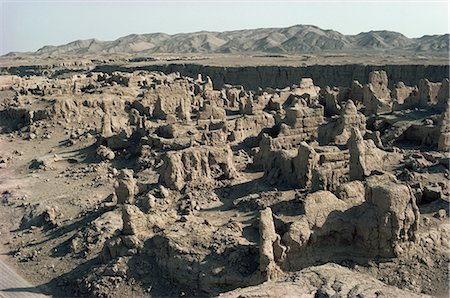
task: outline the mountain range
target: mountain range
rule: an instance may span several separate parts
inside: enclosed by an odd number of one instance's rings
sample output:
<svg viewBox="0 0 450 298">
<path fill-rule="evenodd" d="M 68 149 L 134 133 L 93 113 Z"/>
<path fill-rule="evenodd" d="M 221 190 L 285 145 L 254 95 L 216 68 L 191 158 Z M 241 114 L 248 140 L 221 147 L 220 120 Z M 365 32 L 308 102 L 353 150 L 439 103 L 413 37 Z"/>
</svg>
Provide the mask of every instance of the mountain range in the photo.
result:
<svg viewBox="0 0 450 298">
<path fill-rule="evenodd" d="M 402 51 L 428 53 L 445 53 L 449 51 L 449 34 L 441 35 L 428 35 L 418 38 L 409 38 L 400 33 L 391 31 L 373 31 L 360 33 L 356 35 L 345 35 L 333 30 L 326 30 L 310 25 L 297 25 L 285 28 L 266 28 L 217 32 L 202 31 L 191 33 L 182 33 L 171 35 L 163 33 L 139 34 L 131 34 L 112 41 L 100 41 L 96 39 L 80 40 L 74 41 L 64 45 L 54 46 L 45 46 L 36 51 L 34 55 L 58 56 L 63 55 L 108 54 L 122 53 L 135 54 L 178 53 L 246 53 L 295 54 L 313 52 L 385 51 Z"/>
</svg>

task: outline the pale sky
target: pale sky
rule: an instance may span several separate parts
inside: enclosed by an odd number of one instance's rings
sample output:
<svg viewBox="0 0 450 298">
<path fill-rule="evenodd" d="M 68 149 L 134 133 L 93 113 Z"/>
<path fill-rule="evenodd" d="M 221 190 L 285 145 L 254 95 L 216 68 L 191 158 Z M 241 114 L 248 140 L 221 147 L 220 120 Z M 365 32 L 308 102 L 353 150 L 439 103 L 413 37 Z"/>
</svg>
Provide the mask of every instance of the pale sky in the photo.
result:
<svg viewBox="0 0 450 298">
<path fill-rule="evenodd" d="M 347 1 L 308 1 L 284 0 L 280 1 L 234 0 L 223 1 L 215 0 L 154 1 L 150 0 L 128 1 L 48 0 L 44 1 L 32 0 L 0 0 L 1 25 L 0 30 L 0 55 L 13 51 L 35 51 L 45 45 L 60 45 L 79 39 L 96 38 L 102 40 L 113 40 L 132 33 L 147 33 L 162 32 L 171 34 L 183 32 L 208 31 L 223 31 L 267 27 L 286 27 L 298 24 L 309 24 L 318 26 L 324 29 L 333 29 L 345 34 L 355 34 L 372 30 L 386 30 L 397 31 L 409 37 L 419 37 L 425 35 L 449 33 L 449 5 L 447 0 L 433 1 L 359 1 L 355 0 Z"/>
</svg>

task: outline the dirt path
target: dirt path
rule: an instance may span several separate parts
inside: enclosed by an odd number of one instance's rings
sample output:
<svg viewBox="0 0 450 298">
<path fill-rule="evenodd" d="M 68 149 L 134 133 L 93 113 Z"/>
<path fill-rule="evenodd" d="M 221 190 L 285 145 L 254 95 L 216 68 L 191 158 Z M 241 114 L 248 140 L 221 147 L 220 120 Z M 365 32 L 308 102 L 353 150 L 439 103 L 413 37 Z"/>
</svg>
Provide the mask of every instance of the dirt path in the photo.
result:
<svg viewBox="0 0 450 298">
<path fill-rule="evenodd" d="M 7 263 L 6 254 L 8 250 L 3 243 L 0 243 L 0 298 L 25 297 L 49 297 L 39 293 L 38 289 L 23 278 L 12 269 Z M 0 194 L 4 191 L 17 191 L 19 188 L 19 183 L 17 179 L 14 179 L 15 175 L 13 170 L 9 168 L 2 168 L 0 171 Z M 6 242 L 10 235 L 7 234 L 11 228 L 11 223 L 12 219 L 10 214 L 7 212 L 0 211 L 0 215 L 4 221 L 0 227 L 1 240 Z M 9 144 L 4 140 L 0 138 L 0 156 L 5 155 L 7 149 Z"/>
<path fill-rule="evenodd" d="M 35 298 L 42 297 L 49 297 L 39 293 L 38 289 L 32 285 L 20 276 L 13 270 L 0 258 L 0 298 L 27 297 Z"/>
</svg>

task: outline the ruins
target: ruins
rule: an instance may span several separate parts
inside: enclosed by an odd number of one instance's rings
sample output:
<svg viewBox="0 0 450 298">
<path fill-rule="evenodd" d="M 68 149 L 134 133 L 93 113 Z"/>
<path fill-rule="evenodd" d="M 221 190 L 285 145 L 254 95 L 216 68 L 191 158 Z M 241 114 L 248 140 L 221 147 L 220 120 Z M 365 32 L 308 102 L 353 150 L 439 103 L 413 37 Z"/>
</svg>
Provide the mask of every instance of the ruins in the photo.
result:
<svg viewBox="0 0 450 298">
<path fill-rule="evenodd" d="M 271 292 L 275 295 L 304 294 L 308 297 L 419 297 L 448 294 L 449 212 L 449 151 L 450 146 L 449 79 L 434 83 L 424 77 L 414 86 L 388 80 L 388 73 L 381 68 L 369 73 L 366 84 L 355 81 L 347 86 L 317 86 L 311 77 L 299 77 L 297 84 L 283 88 L 261 88 L 254 90 L 227 84 L 217 89 L 209 76 L 187 77 L 177 72 L 169 73 L 141 70 L 130 72 L 89 72 L 60 77 L 4 75 L 0 89 L 0 169 L 15 172 L 0 187 L 4 214 L 11 214 L 12 223 L 19 225 L 7 240 L 12 256 L 29 276 L 46 293 L 59 295 L 109 297 L 128 296 L 190 296 L 261 297 Z"/>
</svg>

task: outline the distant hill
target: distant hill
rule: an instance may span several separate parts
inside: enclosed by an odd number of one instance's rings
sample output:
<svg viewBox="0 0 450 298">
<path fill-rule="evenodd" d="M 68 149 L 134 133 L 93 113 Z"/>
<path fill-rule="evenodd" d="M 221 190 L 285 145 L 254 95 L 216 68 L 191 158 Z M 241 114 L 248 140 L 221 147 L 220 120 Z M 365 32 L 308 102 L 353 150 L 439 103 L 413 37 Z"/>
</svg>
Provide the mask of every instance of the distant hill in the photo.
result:
<svg viewBox="0 0 450 298">
<path fill-rule="evenodd" d="M 449 34 L 442 35 L 424 36 L 420 38 L 408 38 L 400 33 L 389 31 L 373 31 L 360 33 L 356 35 L 344 35 L 334 30 L 324 30 L 316 26 L 308 25 L 297 25 L 287 28 L 266 28 L 220 32 L 211 32 L 205 31 L 190 33 L 183 33 L 171 35 L 162 33 L 142 34 L 132 34 L 113 41 L 100 41 L 95 39 L 79 40 L 61 46 L 44 46 L 33 54 L 38 55 L 54 56 L 67 55 L 100 54 L 126 53 L 133 54 L 176 53 L 257 53 L 296 54 L 310 52 L 389 51 L 401 51 L 429 53 L 445 53 L 449 51 Z"/>
</svg>

